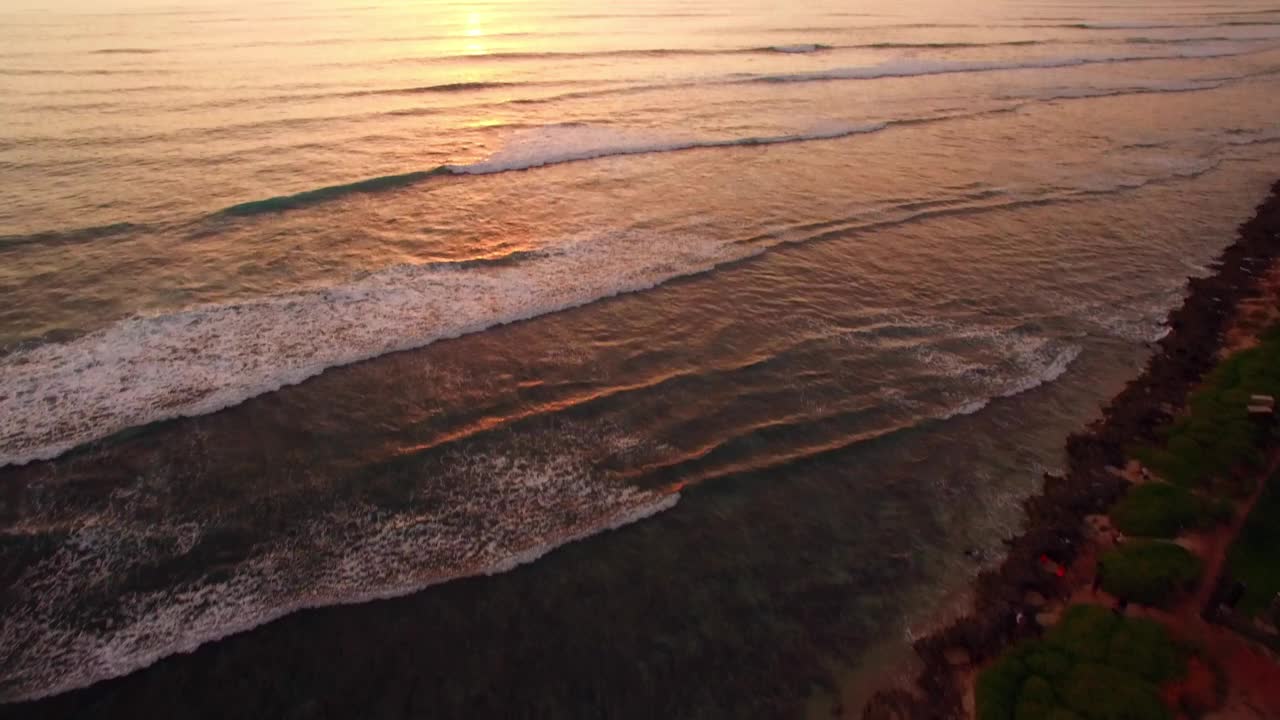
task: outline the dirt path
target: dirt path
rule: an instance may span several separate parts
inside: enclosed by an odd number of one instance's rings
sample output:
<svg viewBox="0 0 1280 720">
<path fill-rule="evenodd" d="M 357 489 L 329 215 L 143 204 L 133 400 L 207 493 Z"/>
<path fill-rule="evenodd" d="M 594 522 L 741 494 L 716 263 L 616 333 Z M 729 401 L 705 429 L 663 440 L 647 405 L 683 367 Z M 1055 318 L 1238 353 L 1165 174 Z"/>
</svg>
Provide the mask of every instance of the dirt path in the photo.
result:
<svg viewBox="0 0 1280 720">
<path fill-rule="evenodd" d="M 1230 546 L 1238 535 L 1265 490 L 1267 481 L 1280 467 L 1280 454 L 1275 454 L 1251 495 L 1244 503 L 1237 505 L 1236 513 L 1230 522 L 1209 532 L 1191 534 L 1179 542 L 1199 555 L 1205 562 L 1201 584 L 1196 593 L 1177 608 L 1177 615 L 1185 617 L 1198 617 L 1207 607 L 1222 574 Z"/>
<path fill-rule="evenodd" d="M 1229 523 L 1210 532 L 1196 533 L 1182 538 L 1178 541 L 1201 556 L 1205 563 L 1205 571 L 1196 592 L 1168 611 L 1131 605 L 1127 608 L 1126 615 L 1151 617 L 1164 624 L 1174 636 L 1198 648 L 1221 668 L 1228 680 L 1228 693 L 1222 708 L 1206 717 L 1218 720 L 1280 720 L 1280 658 L 1228 629 L 1206 622 L 1200 615 L 1210 600 L 1224 568 L 1228 551 L 1263 492 L 1267 479 L 1280 468 L 1280 453 L 1275 453 L 1252 496 L 1237 506 L 1237 513 Z M 1104 531 L 1095 534 L 1068 570 L 1066 581 L 1076 588 L 1066 603 L 1082 603 L 1116 607 L 1115 598 L 1100 590 L 1093 590 L 1093 580 L 1096 576 L 1098 557 L 1111 547 L 1111 533 Z M 1104 519 L 1093 519 L 1094 526 L 1107 523 Z"/>
</svg>

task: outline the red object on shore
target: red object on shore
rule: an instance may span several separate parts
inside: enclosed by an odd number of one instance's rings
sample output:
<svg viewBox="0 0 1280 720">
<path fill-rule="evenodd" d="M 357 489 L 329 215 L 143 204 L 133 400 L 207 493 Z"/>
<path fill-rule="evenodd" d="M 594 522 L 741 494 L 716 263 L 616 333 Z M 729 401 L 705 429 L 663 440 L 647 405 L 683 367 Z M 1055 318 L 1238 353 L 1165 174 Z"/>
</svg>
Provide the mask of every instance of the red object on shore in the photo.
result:
<svg viewBox="0 0 1280 720">
<path fill-rule="evenodd" d="M 1065 577 L 1066 569 L 1060 564 L 1050 558 L 1046 555 L 1042 554 L 1039 559 L 1042 566 L 1047 570 L 1051 572 L 1058 577 Z"/>
</svg>

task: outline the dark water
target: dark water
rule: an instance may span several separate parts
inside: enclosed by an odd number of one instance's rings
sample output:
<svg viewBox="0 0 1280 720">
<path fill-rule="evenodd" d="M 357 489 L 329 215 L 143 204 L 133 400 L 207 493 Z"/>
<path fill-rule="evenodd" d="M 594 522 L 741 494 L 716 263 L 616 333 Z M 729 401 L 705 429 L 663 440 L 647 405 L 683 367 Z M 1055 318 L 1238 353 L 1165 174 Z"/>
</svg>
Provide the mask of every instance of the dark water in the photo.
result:
<svg viewBox="0 0 1280 720">
<path fill-rule="evenodd" d="M 976 547 L 994 561 L 1043 471 L 1059 465 L 1062 441 L 1135 371 L 1190 274 L 1201 274 L 1276 175 L 1280 14 L 1263 7 L 1016 7 L 855 16 L 836 6 L 786 13 L 717 5 L 596 10 L 548 5 L 332 8 L 297 4 L 107 14 L 10 12 L 1 78 L 0 167 L 0 293 L 0 699 L 36 698 L 119 675 L 299 610 L 424 592 L 396 603 L 299 615 L 262 631 L 297 649 L 322 701 L 371 693 L 365 672 L 397 628 L 430 648 L 388 651 L 383 697 L 422 700 L 447 716 L 518 707 L 553 716 L 593 707 L 614 715 L 736 716 L 800 702 L 811 688 L 890 653 L 962 600 Z"/>
</svg>

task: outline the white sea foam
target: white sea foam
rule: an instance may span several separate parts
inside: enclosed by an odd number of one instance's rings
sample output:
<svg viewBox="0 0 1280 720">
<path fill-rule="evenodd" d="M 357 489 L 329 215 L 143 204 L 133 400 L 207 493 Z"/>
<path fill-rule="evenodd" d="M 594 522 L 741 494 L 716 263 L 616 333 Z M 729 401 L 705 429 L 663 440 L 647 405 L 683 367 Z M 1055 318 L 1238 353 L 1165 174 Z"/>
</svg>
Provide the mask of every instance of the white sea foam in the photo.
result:
<svg viewBox="0 0 1280 720">
<path fill-rule="evenodd" d="M 132 318 L 67 343 L 46 345 L 0 357 L 0 466 L 52 458 L 76 446 L 130 427 L 170 418 L 206 414 L 305 379 L 330 368 L 588 303 L 605 297 L 650 288 L 672 278 L 700 272 L 759 251 L 721 240 L 685 236 L 616 232 L 570 238 L 542 254 L 511 265 L 484 267 L 397 266 L 333 288 L 257 299 L 230 305 L 200 307 L 169 315 Z"/>
<path fill-rule="evenodd" d="M 276 533 L 254 545 L 250 556 L 224 567 L 220 573 L 157 588 L 118 588 L 132 575 L 149 573 L 153 564 L 183 557 L 202 535 L 218 532 L 214 518 L 207 525 L 155 518 L 148 510 L 152 488 L 181 478 L 138 478 L 139 488 L 115 494 L 99 516 L 81 524 L 53 555 L 27 568 L 15 586 L 16 610 L 0 621 L 0 700 L 13 701 L 47 696 L 134 671 L 160 659 L 263 624 L 301 609 L 397 597 L 461 577 L 500 573 L 535 560 L 559 546 L 656 515 L 676 505 L 679 494 L 660 490 L 641 490 L 605 479 L 592 469 L 597 458 L 645 443 L 609 427 L 565 426 L 512 439 L 506 450 L 452 455 L 432 470 L 430 502 L 390 508 L 340 501 L 300 522 L 296 533 Z M 96 595 L 92 604 L 83 602 L 87 591 Z"/>
<path fill-rule="evenodd" d="M 127 428 L 166 419 L 210 413 L 339 366 L 626 293 L 650 288 L 673 278 L 701 272 L 763 251 L 771 245 L 808 238 L 780 233 L 751 247 L 709 237 L 614 232 L 571 238 L 513 264 L 484 267 L 446 266 L 398 266 L 334 288 L 262 298 L 231 305 L 200 307 L 169 315 L 132 318 L 67 343 L 43 345 L 0 358 L 0 466 L 51 458 L 77 446 Z M 1051 197 L 1013 195 L 1002 202 L 976 201 L 975 208 L 1013 207 L 1022 199 L 1040 200 L 1106 193 L 1203 174 L 1218 166 L 1220 158 L 1193 158 L 1160 162 L 1157 176 L 1104 177 Z M 535 143 L 514 142 L 510 155 L 494 156 L 493 166 L 554 161 L 566 155 L 618 151 L 618 136 L 581 126 L 565 126 L 545 138 L 559 140 L 540 150 Z M 941 210 L 910 211 L 872 224 L 907 222 L 957 210 L 951 205 Z M 836 138 L 851 131 L 849 126 L 838 124 L 812 132 Z M 845 228 L 864 226 L 864 219 L 856 216 Z M 879 125 L 857 126 L 865 133 Z"/>
<path fill-rule="evenodd" d="M 989 406 L 990 402 L 997 397 L 1013 397 L 1056 380 L 1066 372 L 1082 350 L 1080 346 L 1072 344 L 1061 346 L 1051 343 L 1046 338 L 1030 338 L 1017 344 L 1023 347 L 1015 351 L 1015 356 L 1010 358 L 1018 374 L 1010 376 L 995 376 L 985 383 L 992 395 L 967 400 L 943 413 L 942 420 L 974 414 Z"/>
<path fill-rule="evenodd" d="M 1062 376 L 1083 350 L 1082 346 L 1069 341 L 1015 328 L 961 322 L 932 316 L 895 315 L 889 325 L 896 327 L 911 327 L 927 330 L 928 340 L 910 349 L 912 358 L 926 368 L 928 375 L 945 377 L 952 389 L 943 393 L 952 404 L 937 417 L 946 419 L 973 414 L 985 408 L 996 398 L 1012 397 L 1056 380 Z"/>
<path fill-rule="evenodd" d="M 949 419 L 962 416 L 975 414 L 989 405 L 990 400 L 986 399 L 975 399 L 961 404 L 952 410 L 945 412 L 941 419 Z"/>
<path fill-rule="evenodd" d="M 1005 386 L 1000 393 L 1002 397 L 1012 397 L 1058 379 L 1066 372 L 1082 350 L 1080 346 L 1072 344 L 1062 348 L 1049 355 L 1040 357 L 1048 362 L 1034 366 L 1035 370 Z"/>
</svg>

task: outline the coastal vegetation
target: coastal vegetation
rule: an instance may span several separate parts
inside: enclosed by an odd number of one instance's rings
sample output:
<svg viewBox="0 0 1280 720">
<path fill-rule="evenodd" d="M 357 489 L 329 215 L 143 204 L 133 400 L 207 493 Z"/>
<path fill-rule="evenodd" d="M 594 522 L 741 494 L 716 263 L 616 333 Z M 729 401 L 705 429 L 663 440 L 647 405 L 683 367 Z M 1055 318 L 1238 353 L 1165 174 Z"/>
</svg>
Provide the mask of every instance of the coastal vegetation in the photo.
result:
<svg viewBox="0 0 1280 720">
<path fill-rule="evenodd" d="M 1201 387 L 1190 394 L 1187 404 L 1189 411 L 1163 429 L 1164 446 L 1138 448 L 1134 453 L 1165 480 L 1188 487 L 1218 486 L 1226 493 L 1237 496 L 1247 495 L 1253 488 L 1252 479 L 1264 461 L 1263 447 L 1271 433 L 1251 417 L 1248 408 L 1253 395 L 1280 396 L 1280 327 L 1273 327 L 1260 337 L 1258 345 L 1238 352 L 1222 361 L 1209 373 Z"/>
<path fill-rule="evenodd" d="M 1114 527 L 1132 538 L 1107 549 L 1098 559 L 1097 572 L 1100 589 L 1121 601 L 1168 608 L 1201 580 L 1205 564 L 1199 556 L 1171 540 L 1188 531 L 1210 529 L 1233 518 L 1236 503 L 1252 492 L 1275 432 L 1249 413 L 1255 395 L 1280 396 L 1280 329 L 1264 332 L 1259 343 L 1220 362 L 1188 397 L 1187 412 L 1161 428 L 1157 444 L 1135 449 L 1134 454 L 1161 476 L 1133 485 L 1109 512 Z M 1023 641 L 1002 654 L 976 678 L 977 720 L 1021 720 L 1042 717 L 1056 720 L 1169 719 L 1213 705 L 1214 684 L 1180 679 L 1188 676 L 1189 658 L 1204 676 L 1205 663 L 1171 639 L 1165 627 L 1152 618 L 1127 616 L 1102 605 L 1072 605 L 1041 638 Z M 1280 483 L 1272 477 L 1227 555 L 1226 575 L 1243 583 L 1245 591 L 1237 609 L 1250 617 L 1264 612 L 1280 590 Z M 1211 692 L 1180 696 L 1178 686 L 1207 686 Z"/>
<path fill-rule="evenodd" d="M 1206 529 L 1230 519 L 1233 510 L 1230 502 L 1197 494 L 1184 486 L 1161 482 L 1151 482 L 1133 486 L 1123 499 L 1112 508 L 1111 515 L 1114 525 L 1126 535 L 1155 538 L 1173 538 L 1185 530 Z"/>
<path fill-rule="evenodd" d="M 1182 592 L 1191 589 L 1202 573 L 1203 565 L 1199 557 L 1177 544 L 1161 541 L 1145 540 L 1125 543 L 1106 552 L 1099 560 L 1099 571 L 1102 589 L 1115 597 L 1152 606 L 1166 606 Z"/>
<path fill-rule="evenodd" d="M 1253 617 L 1267 609 L 1280 592 L 1280 472 L 1271 477 L 1227 556 L 1227 575 L 1245 584 L 1245 590 L 1238 606 L 1238 611 Z"/>
<path fill-rule="evenodd" d="M 1247 410 L 1255 396 L 1280 397 L 1280 324 L 1261 333 L 1258 344 L 1222 360 L 1207 376 L 1202 386 L 1188 396 L 1188 412 L 1163 429 L 1164 446 L 1142 448 L 1135 454 L 1170 483 L 1146 483 L 1134 487 L 1112 510 L 1113 523 L 1126 534 L 1156 538 L 1171 538 L 1186 530 L 1206 528 L 1230 518 L 1233 504 L 1225 497 L 1241 498 L 1252 492 L 1266 456 L 1264 451 L 1276 437 L 1275 422 L 1258 422 Z M 1242 583 L 1243 593 L 1237 609 L 1246 616 L 1255 616 L 1269 608 L 1280 589 L 1280 483 L 1273 474 L 1228 554 L 1225 576 Z M 1103 588 L 1121 586 L 1142 591 L 1128 598 L 1141 602 L 1146 597 L 1158 600 L 1160 587 L 1173 587 L 1181 573 L 1190 573 L 1190 562 L 1173 550 L 1153 551 L 1149 548 L 1129 558 L 1113 557 L 1103 580 Z"/>
<path fill-rule="evenodd" d="M 1189 651 L 1175 643 L 1161 624 L 1151 619 L 1122 617 L 1105 608 L 1092 605 L 1074 605 L 1065 610 L 1060 621 L 1039 639 L 1027 640 L 1013 647 L 980 674 L 975 688 L 979 720 L 1169 720 L 1174 715 L 1162 698 L 1162 686 L 1185 676 Z"/>
<path fill-rule="evenodd" d="M 978 576 L 975 611 L 915 644 L 926 665 L 917 682 L 923 697 L 916 701 L 906 692 L 882 691 L 867 705 L 868 718 L 951 716 L 965 704 L 966 685 L 973 689 L 978 720 L 1167 718 L 1200 717 L 1214 708 L 1254 708 L 1257 717 L 1280 717 L 1280 668 L 1254 642 L 1277 648 L 1273 612 L 1280 580 L 1280 481 L 1274 475 L 1258 490 L 1280 439 L 1274 398 L 1280 398 L 1280 324 L 1264 329 L 1280 306 L 1276 259 L 1280 249 L 1280 185 L 1278 181 L 1254 218 L 1240 227 L 1238 241 L 1223 252 L 1216 274 L 1191 280 L 1185 304 L 1168 315 L 1169 334 L 1161 339 L 1144 372 L 1109 403 L 1101 421 L 1067 440 L 1068 473 L 1046 476 L 1042 494 L 1028 500 L 1029 528 L 1009 541 L 1010 553 L 997 571 Z M 1113 625 L 1140 628 L 1137 640 L 1126 640 L 1142 663 L 1126 667 L 1112 652 Z M 1178 592 L 1193 585 L 1216 605 L 1175 601 Z M 1184 542 L 1202 558 L 1169 540 L 1203 529 L 1211 534 Z M 1142 640 L 1173 638 L 1175 672 L 1165 674 L 1168 643 Z M 955 670 L 965 654 L 973 659 L 977 674 Z M 1150 602 L 1170 612 L 1130 606 L 1125 601 Z M 1243 639 L 1212 627 L 1214 622 L 1243 634 Z M 1235 521 L 1247 510 L 1243 532 Z"/>
</svg>

